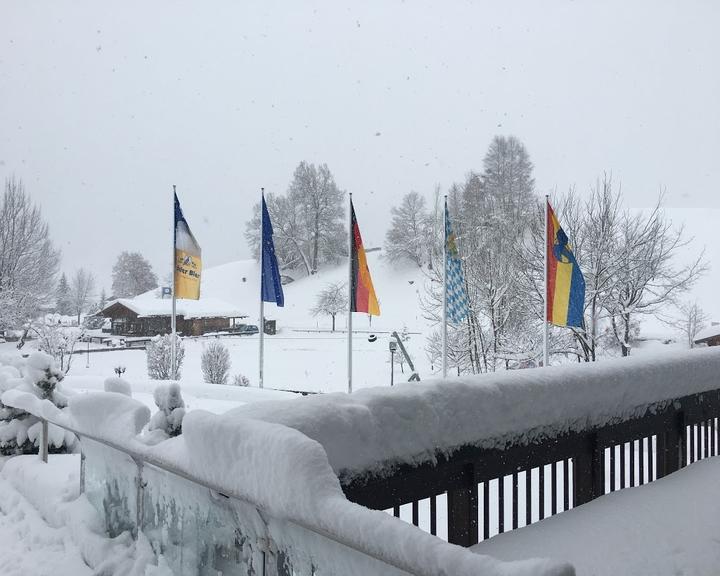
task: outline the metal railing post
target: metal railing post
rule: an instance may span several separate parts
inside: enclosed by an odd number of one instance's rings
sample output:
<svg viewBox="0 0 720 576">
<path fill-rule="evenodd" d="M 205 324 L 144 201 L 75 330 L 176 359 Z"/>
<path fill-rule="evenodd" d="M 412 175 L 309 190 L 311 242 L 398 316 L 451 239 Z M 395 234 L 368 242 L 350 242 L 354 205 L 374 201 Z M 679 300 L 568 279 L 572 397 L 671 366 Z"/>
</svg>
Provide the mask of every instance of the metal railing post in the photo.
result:
<svg viewBox="0 0 720 576">
<path fill-rule="evenodd" d="M 44 463 L 48 463 L 49 441 L 49 430 L 48 421 L 44 419 L 41 419 L 41 433 L 39 450 L 39 454 L 41 459 Z"/>
<path fill-rule="evenodd" d="M 85 479 L 86 471 L 86 457 L 81 444 L 80 463 L 80 494 L 85 494 L 85 487 L 86 477 Z"/>
<path fill-rule="evenodd" d="M 144 489 L 146 485 L 143 475 L 144 464 L 142 460 L 135 460 L 137 468 L 136 487 L 136 523 L 134 537 L 137 538 L 138 534 L 142 531 L 144 514 Z"/>
</svg>

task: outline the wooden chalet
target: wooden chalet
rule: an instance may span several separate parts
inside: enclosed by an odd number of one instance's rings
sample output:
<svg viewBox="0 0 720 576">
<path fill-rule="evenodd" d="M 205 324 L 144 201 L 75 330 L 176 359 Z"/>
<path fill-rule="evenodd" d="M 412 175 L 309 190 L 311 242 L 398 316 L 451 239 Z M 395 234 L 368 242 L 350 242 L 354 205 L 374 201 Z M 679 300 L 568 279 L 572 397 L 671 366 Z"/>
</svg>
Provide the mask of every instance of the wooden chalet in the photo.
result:
<svg viewBox="0 0 720 576">
<path fill-rule="evenodd" d="M 709 346 L 716 346 L 720 345 L 720 324 L 714 322 L 712 325 L 702 330 L 695 336 L 694 341 L 695 344 L 705 344 Z"/>
<path fill-rule="evenodd" d="M 142 298 L 119 299 L 109 303 L 99 314 L 111 320 L 111 334 L 125 336 L 153 336 L 171 333 L 172 299 Z M 213 332 L 221 332 L 234 328 L 238 321 L 248 317 L 234 306 L 223 301 L 211 298 L 196 300 L 176 300 L 176 329 L 179 334 L 187 336 L 197 336 Z"/>
</svg>

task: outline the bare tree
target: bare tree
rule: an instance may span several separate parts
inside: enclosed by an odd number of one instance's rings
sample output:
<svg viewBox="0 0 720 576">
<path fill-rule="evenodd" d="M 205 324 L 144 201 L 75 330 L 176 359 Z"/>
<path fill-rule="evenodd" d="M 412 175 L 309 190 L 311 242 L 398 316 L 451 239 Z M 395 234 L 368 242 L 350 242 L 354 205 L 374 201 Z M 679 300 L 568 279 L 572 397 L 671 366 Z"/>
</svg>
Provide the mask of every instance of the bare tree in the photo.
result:
<svg viewBox="0 0 720 576">
<path fill-rule="evenodd" d="M 533 192 L 532 164 L 522 143 L 516 137 L 494 137 L 484 159 L 482 173 L 470 173 L 462 185 L 453 185 L 448 192 L 448 209 L 463 265 L 467 293 L 471 311 L 465 324 L 461 328 L 463 336 L 457 338 L 457 344 L 467 346 L 464 356 L 467 360 L 468 370 L 475 373 L 507 368 L 514 364 L 519 343 L 529 334 L 539 330 L 538 322 L 528 312 L 528 303 L 518 281 L 522 272 L 521 265 L 516 253 L 536 214 L 537 200 Z M 425 303 L 425 315 L 432 320 L 438 318 L 442 303 L 442 251 L 438 252 L 430 271 L 431 280 Z"/>
<path fill-rule="evenodd" d="M 391 226 L 386 235 L 385 252 L 390 262 L 408 261 L 422 267 L 427 257 L 428 234 L 432 225 L 432 221 L 426 209 L 425 198 L 413 191 L 403 196 L 399 206 L 391 208 L 392 219 Z"/>
<path fill-rule="evenodd" d="M 158 279 L 152 268 L 151 264 L 138 252 L 131 252 L 123 251 L 118 257 L 113 269 L 112 274 L 113 279 L 112 286 L 113 296 L 120 298 L 130 298 L 158 287 Z"/>
<path fill-rule="evenodd" d="M 273 226 L 276 255 L 282 268 L 290 269 L 299 267 L 308 275 L 315 274 L 321 265 L 335 263 L 347 253 L 347 247 L 344 217 L 343 193 L 337 186 L 328 167 L 324 164 L 318 167 L 302 161 L 296 169 L 286 196 L 267 194 L 266 201 Z M 260 207 L 258 203 L 254 208 L 253 217 L 247 224 L 246 237 L 253 250 L 255 257 L 259 258 L 260 236 Z"/>
<path fill-rule="evenodd" d="M 94 296 L 95 284 L 94 276 L 83 268 L 79 268 L 75 273 L 71 279 L 70 284 L 70 298 L 73 313 L 77 315 L 77 321 L 79 326 L 82 312 L 86 311 L 91 303 Z"/>
<path fill-rule="evenodd" d="M 685 337 L 689 347 L 694 349 L 695 345 L 695 339 L 698 333 L 706 327 L 710 317 L 702 309 L 697 302 L 686 302 L 678 305 L 679 316 L 670 319 L 667 323 L 681 332 Z"/>
<path fill-rule="evenodd" d="M 606 305 L 611 320 L 612 330 L 624 357 L 630 354 L 632 343 L 632 322 L 639 315 L 654 314 L 661 308 L 673 303 L 679 295 L 689 290 L 708 268 L 702 250 L 688 265 L 676 266 L 676 258 L 680 251 L 688 246 L 692 239 L 685 234 L 682 227 L 675 230 L 662 213 L 662 194 L 654 208 L 649 214 L 624 214 L 621 222 L 620 243 L 617 250 L 620 265 L 616 271 Z"/>
<path fill-rule="evenodd" d="M 348 306 L 347 283 L 329 283 L 318 295 L 316 301 L 316 306 L 310 311 L 314 316 L 325 315 L 331 316 L 332 320 L 332 331 L 335 332 L 335 323 L 336 315 L 347 311 Z"/>
<path fill-rule="evenodd" d="M 60 326 L 56 324 L 43 323 L 33 325 L 31 330 L 38 339 L 38 349 L 48 354 L 53 357 L 63 374 L 65 374 L 70 370 L 75 349 L 77 345 L 81 341 L 84 334 L 83 330 L 79 328 L 68 328 Z"/>
<path fill-rule="evenodd" d="M 20 325 L 37 316 L 42 307 L 51 304 L 55 293 L 55 279 L 59 263 L 60 254 L 53 246 L 50 240 L 48 226 L 44 220 L 40 209 L 32 203 L 25 191 L 21 180 L 11 178 L 6 180 L 4 193 L 0 202 L 0 329 Z"/>
</svg>

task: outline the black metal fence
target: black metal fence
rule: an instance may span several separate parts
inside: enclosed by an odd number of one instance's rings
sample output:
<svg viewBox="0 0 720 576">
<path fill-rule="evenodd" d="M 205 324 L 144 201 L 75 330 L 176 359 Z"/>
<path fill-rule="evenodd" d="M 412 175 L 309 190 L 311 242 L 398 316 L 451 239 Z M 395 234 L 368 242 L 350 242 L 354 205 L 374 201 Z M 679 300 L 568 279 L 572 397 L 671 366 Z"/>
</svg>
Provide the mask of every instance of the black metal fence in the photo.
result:
<svg viewBox="0 0 720 576">
<path fill-rule="evenodd" d="M 493 535 L 524 526 L 590 501 L 610 492 L 651 482 L 697 460 L 717 455 L 719 446 L 720 389 L 647 406 L 639 417 L 616 421 L 604 426 L 552 436 L 545 435 L 542 440 L 531 443 L 508 439 L 504 449 L 461 446 L 449 456 L 438 454 L 436 462 L 413 465 L 388 466 L 381 474 L 362 474 L 341 480 L 347 499 L 372 509 L 392 511 L 395 516 L 401 516 L 401 507 L 410 509 L 408 520 L 433 534 L 438 534 L 439 508 L 447 515 L 447 541 L 464 546 L 470 546 Z"/>
</svg>

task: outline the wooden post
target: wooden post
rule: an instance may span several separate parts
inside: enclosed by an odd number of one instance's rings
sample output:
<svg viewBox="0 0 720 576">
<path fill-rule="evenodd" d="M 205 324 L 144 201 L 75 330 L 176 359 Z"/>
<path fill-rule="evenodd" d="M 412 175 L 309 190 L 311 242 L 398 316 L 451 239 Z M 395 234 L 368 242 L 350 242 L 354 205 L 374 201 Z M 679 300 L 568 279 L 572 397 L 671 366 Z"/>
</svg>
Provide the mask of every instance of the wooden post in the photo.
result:
<svg viewBox="0 0 720 576">
<path fill-rule="evenodd" d="M 604 494 L 604 449 L 599 447 L 596 433 L 586 435 L 583 448 L 573 459 L 574 506 L 584 504 Z"/>
<path fill-rule="evenodd" d="M 686 455 L 685 446 L 685 424 L 683 412 L 678 412 L 675 416 L 673 424 L 663 432 L 657 435 L 658 447 L 657 468 L 658 478 L 665 476 L 678 470 L 685 465 L 685 459 Z"/>
<path fill-rule="evenodd" d="M 49 443 L 49 429 L 47 420 L 42 419 L 41 422 L 41 434 L 39 450 L 41 460 L 45 463 L 49 462 L 48 461 Z"/>
<path fill-rule="evenodd" d="M 448 539 L 450 543 L 468 547 L 478 543 L 478 488 L 473 464 L 467 464 L 462 473 L 464 486 L 454 490 L 449 490 L 447 494 Z"/>
</svg>

